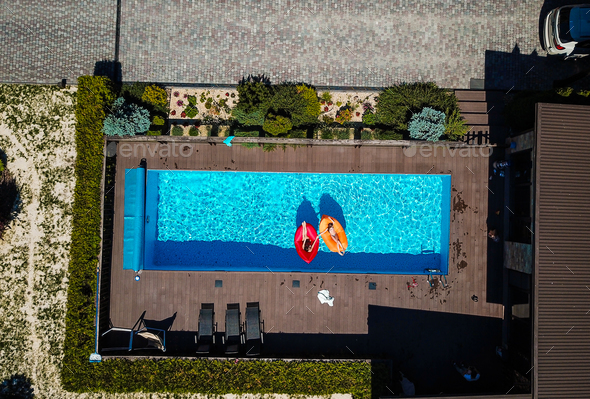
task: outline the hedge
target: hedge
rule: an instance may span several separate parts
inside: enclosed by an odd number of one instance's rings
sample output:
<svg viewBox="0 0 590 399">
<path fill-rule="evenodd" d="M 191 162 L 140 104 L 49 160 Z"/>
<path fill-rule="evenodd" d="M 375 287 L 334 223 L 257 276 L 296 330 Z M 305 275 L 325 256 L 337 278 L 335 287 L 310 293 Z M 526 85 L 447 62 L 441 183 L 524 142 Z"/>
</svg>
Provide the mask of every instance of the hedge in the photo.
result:
<svg viewBox="0 0 590 399">
<path fill-rule="evenodd" d="M 237 394 L 246 393 L 257 394 L 274 393 L 312 395 L 328 395 L 334 393 L 351 393 L 357 398 L 366 398 L 382 393 L 374 388 L 377 382 L 382 386 L 388 369 L 363 362 L 266 361 L 254 360 L 243 361 L 198 359 L 192 360 L 173 358 L 160 360 L 146 359 L 131 361 L 123 359 L 110 359 L 97 363 L 89 363 L 89 356 L 94 350 L 94 330 L 96 270 L 100 246 L 100 192 L 103 157 L 103 137 L 101 131 L 108 109 L 115 99 L 110 81 L 104 77 L 80 77 L 78 80 L 76 142 L 77 147 L 75 199 L 73 209 L 74 218 L 72 232 L 66 319 L 66 334 L 61 378 L 64 389 L 76 392 L 101 391 L 114 392 L 163 392 L 216 394 L 233 393 Z"/>
</svg>

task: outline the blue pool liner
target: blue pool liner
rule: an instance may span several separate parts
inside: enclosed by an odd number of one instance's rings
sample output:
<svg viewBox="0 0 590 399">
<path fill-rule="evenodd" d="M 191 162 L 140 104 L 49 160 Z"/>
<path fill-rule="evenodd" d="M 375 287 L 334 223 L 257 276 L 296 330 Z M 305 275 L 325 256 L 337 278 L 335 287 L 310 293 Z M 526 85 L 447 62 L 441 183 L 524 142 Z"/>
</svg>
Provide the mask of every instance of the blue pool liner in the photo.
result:
<svg viewBox="0 0 590 399">
<path fill-rule="evenodd" d="M 451 175 L 440 175 L 442 180 L 441 245 L 440 253 L 425 252 L 421 254 L 391 253 L 347 253 L 343 256 L 328 251 L 322 242 L 317 257 L 308 265 L 297 255 L 295 248 L 283 248 L 273 245 L 267 245 L 245 242 L 205 241 L 159 241 L 157 227 L 158 213 L 158 171 L 150 169 L 146 186 L 145 262 L 143 266 L 145 270 L 220 271 L 264 272 L 290 272 L 372 274 L 399 274 L 410 275 L 429 274 L 428 269 L 441 271 L 433 274 L 448 274 L 448 265 L 450 230 Z M 298 227 L 294 223 L 293 231 Z"/>
<path fill-rule="evenodd" d="M 144 269 L 144 247 L 145 237 L 144 218 L 145 206 L 146 170 L 142 167 L 131 169 L 125 169 L 124 222 L 123 269 L 138 271 Z"/>
</svg>

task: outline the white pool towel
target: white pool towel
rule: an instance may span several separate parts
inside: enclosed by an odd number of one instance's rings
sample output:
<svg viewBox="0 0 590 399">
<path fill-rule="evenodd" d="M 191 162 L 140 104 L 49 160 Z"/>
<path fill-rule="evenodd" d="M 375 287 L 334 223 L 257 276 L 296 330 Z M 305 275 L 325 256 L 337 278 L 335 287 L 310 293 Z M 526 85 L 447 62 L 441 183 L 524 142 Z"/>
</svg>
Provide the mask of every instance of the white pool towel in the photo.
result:
<svg viewBox="0 0 590 399">
<path fill-rule="evenodd" d="M 328 290 L 322 290 L 318 292 L 318 298 L 322 304 L 327 303 L 328 303 L 329 306 L 333 306 L 333 304 L 334 298 L 330 296 L 330 294 Z"/>
</svg>

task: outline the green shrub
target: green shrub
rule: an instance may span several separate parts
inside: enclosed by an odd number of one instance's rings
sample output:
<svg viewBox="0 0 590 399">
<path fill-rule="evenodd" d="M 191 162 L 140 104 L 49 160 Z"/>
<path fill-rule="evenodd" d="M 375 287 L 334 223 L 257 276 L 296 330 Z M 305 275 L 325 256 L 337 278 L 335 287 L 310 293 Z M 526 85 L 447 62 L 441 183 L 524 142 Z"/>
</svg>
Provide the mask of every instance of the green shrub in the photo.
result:
<svg viewBox="0 0 590 399">
<path fill-rule="evenodd" d="M 377 119 L 376 115 L 372 112 L 370 111 L 368 111 L 364 113 L 362 117 L 362 122 L 366 125 L 371 126 L 376 124 L 377 123 Z"/>
<path fill-rule="evenodd" d="M 429 107 L 442 112 L 447 116 L 450 116 L 454 110 L 458 110 L 458 102 L 456 96 L 446 89 L 439 88 L 435 83 L 413 83 L 411 84 L 402 84 L 390 87 L 380 93 L 376 107 L 376 113 L 379 123 L 394 128 L 394 130 L 401 131 L 407 130 L 410 117 L 414 114 L 419 112 L 425 107 Z"/>
<path fill-rule="evenodd" d="M 557 94 L 563 97 L 569 97 L 574 91 L 575 90 L 571 87 L 567 87 L 563 88 L 558 88 L 555 90 L 556 94 Z"/>
<path fill-rule="evenodd" d="M 239 109 L 246 114 L 250 114 L 257 111 L 263 110 L 264 115 L 265 114 L 272 96 L 271 87 L 263 82 L 258 82 L 246 81 L 241 83 L 237 86 L 238 96 L 239 100 L 235 108 Z"/>
<path fill-rule="evenodd" d="M 269 114 L 265 121 L 263 125 L 263 130 L 270 134 L 276 136 L 288 132 L 294 126 L 290 119 L 282 116 L 278 115 Z"/>
<path fill-rule="evenodd" d="M 246 113 L 243 109 L 235 108 L 231 112 L 232 116 L 243 126 L 263 126 L 265 117 L 265 111 L 261 109 L 254 111 L 250 113 Z"/>
<path fill-rule="evenodd" d="M 274 114 L 283 115 L 291 120 L 293 126 L 297 127 L 300 126 L 317 124 L 317 118 L 320 113 L 319 102 L 315 103 L 310 97 L 310 91 L 306 89 L 306 94 L 307 98 L 300 92 L 297 86 L 290 84 L 282 84 L 274 87 L 274 94 L 270 103 L 270 109 Z M 308 110 L 314 110 L 313 113 L 309 113 Z M 315 89 L 311 89 L 315 93 Z M 317 94 L 316 99 L 317 102 Z"/>
<path fill-rule="evenodd" d="M 403 134 L 394 130 L 388 129 L 376 128 L 374 132 L 373 133 L 373 137 L 377 140 L 402 140 L 403 138 Z"/>
<path fill-rule="evenodd" d="M 327 103 L 332 101 L 332 96 L 330 92 L 328 91 L 326 91 L 322 93 L 321 99 Z"/>
<path fill-rule="evenodd" d="M 336 122 L 342 125 L 343 124 L 350 121 L 352 118 L 352 111 L 348 108 L 344 108 L 346 109 L 339 110 L 335 119 Z"/>
<path fill-rule="evenodd" d="M 146 89 L 150 84 L 146 83 L 137 82 L 132 84 L 126 84 L 122 85 L 119 96 L 124 97 L 128 99 L 132 99 L 138 102 L 141 102 Z"/>
<path fill-rule="evenodd" d="M 336 137 L 336 132 L 334 128 L 326 127 L 321 130 L 321 139 L 328 139 L 326 140 L 334 139 L 335 135 Z"/>
<path fill-rule="evenodd" d="M 4 171 L 5 169 L 4 161 L 0 158 L 0 173 Z"/>
<path fill-rule="evenodd" d="M 291 138 L 307 138 L 307 131 L 305 130 L 299 129 L 296 129 L 289 131 L 288 137 Z"/>
<path fill-rule="evenodd" d="M 165 119 L 157 115 L 153 118 L 152 124 L 158 126 L 163 126 L 165 123 Z"/>
<path fill-rule="evenodd" d="M 113 104 L 111 109 L 112 113 L 108 115 L 104 122 L 103 129 L 103 133 L 108 136 L 122 136 L 129 135 L 133 136 L 137 134 L 145 133 L 149 129 L 150 125 L 149 112 L 135 104 L 125 102 L 124 97 L 119 97 Z"/>
<path fill-rule="evenodd" d="M 274 152 L 278 147 L 278 145 L 273 143 L 267 143 L 263 144 L 263 151 L 266 152 Z"/>
<path fill-rule="evenodd" d="M 148 130 L 146 134 L 148 136 L 158 136 L 162 134 L 163 133 L 159 130 Z"/>
<path fill-rule="evenodd" d="M 306 105 L 305 114 L 310 117 L 314 117 L 314 123 L 317 123 L 317 119 L 321 112 L 321 108 L 317 93 L 315 89 L 305 85 L 298 85 L 297 88 L 298 93 L 302 96 Z"/>
<path fill-rule="evenodd" d="M 198 128 L 191 126 L 189 130 L 189 136 L 199 136 L 200 133 Z"/>
<path fill-rule="evenodd" d="M 372 140 L 374 139 L 373 134 L 370 130 L 363 129 L 362 131 L 361 129 L 361 140 Z"/>
<path fill-rule="evenodd" d="M 445 134 L 449 140 L 458 140 L 465 135 L 468 131 L 468 127 L 465 122 L 459 111 L 455 109 L 451 114 L 446 120 L 445 127 Z"/>
<path fill-rule="evenodd" d="M 184 129 L 180 126 L 174 126 L 171 131 L 171 135 L 176 136 L 182 136 L 184 133 Z"/>
<path fill-rule="evenodd" d="M 158 86 L 154 85 L 146 86 L 141 98 L 144 102 L 157 106 L 166 108 L 168 105 L 168 96 L 165 90 Z"/>
<path fill-rule="evenodd" d="M 437 141 L 445 132 L 445 114 L 428 107 L 425 107 L 421 112 L 413 115 L 409 124 L 409 129 L 410 137 L 417 139 L 432 141 Z"/>
<path fill-rule="evenodd" d="M 589 97 L 590 95 L 590 90 L 580 90 L 575 94 L 579 94 L 577 95 L 584 97 Z"/>
<path fill-rule="evenodd" d="M 199 113 L 197 107 L 191 104 L 189 104 L 183 111 L 186 117 L 190 119 L 194 119 L 198 114 Z"/>
</svg>

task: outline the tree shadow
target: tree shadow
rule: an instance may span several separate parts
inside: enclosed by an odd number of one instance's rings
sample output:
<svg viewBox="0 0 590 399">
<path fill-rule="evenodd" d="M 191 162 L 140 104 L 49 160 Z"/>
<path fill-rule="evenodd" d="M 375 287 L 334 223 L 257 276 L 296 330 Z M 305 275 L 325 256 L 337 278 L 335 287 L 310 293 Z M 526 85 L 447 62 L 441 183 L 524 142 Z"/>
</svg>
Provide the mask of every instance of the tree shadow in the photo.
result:
<svg viewBox="0 0 590 399">
<path fill-rule="evenodd" d="M 317 230 L 319 227 L 319 218 L 310 201 L 304 197 L 303 201 L 302 201 L 297 210 L 296 221 L 296 228 L 298 228 L 304 221 L 308 224 L 312 225 Z"/>
<path fill-rule="evenodd" d="M 102 60 L 95 63 L 94 71 L 93 76 L 105 76 L 112 80 L 113 82 L 118 83 L 122 82 L 122 72 L 121 63 L 117 61 L 107 60 Z"/>
<path fill-rule="evenodd" d="M 9 226 L 10 222 L 17 217 L 22 207 L 21 194 L 21 190 L 16 181 L 8 169 L 5 168 L 0 174 L 0 239 L 2 239 L 3 233 Z"/>
<path fill-rule="evenodd" d="M 346 230 L 346 220 L 343 213 L 342 208 L 329 194 L 323 194 L 320 199 L 320 215 L 325 215 L 330 216 L 335 219 L 341 224 L 343 229 Z"/>
<path fill-rule="evenodd" d="M 15 374 L 10 377 L 4 380 L 0 385 L 0 398 L 7 398 L 30 399 L 34 398 L 34 390 L 32 387 L 32 382 L 29 378 L 24 375 L 20 374 Z"/>
</svg>

